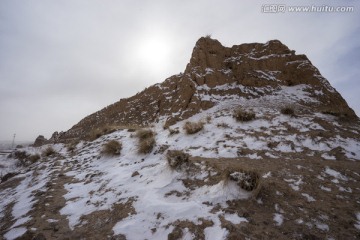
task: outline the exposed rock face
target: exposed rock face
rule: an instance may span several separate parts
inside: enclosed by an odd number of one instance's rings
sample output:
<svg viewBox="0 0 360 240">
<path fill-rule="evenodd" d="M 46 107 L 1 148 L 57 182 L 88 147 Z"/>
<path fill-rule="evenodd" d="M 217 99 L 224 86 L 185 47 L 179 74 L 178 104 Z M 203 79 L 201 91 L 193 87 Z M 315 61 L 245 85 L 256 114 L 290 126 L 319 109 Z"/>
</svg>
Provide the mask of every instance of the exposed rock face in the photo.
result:
<svg viewBox="0 0 360 240">
<path fill-rule="evenodd" d="M 34 147 L 38 147 L 48 143 L 50 142 L 42 135 L 39 135 L 36 139 L 33 145 Z"/>
<path fill-rule="evenodd" d="M 211 108 L 219 101 L 230 96 L 239 96 L 249 99 L 254 99 L 265 94 L 276 94 L 282 87 L 291 86 L 301 86 L 311 101 L 299 100 L 298 104 L 305 110 L 312 111 L 324 111 L 349 118 L 357 118 L 354 112 L 340 95 L 311 63 L 305 55 L 298 55 L 276 39 L 263 44 L 257 43 L 235 45 L 230 48 L 222 46 L 219 41 L 209 38 L 202 37 L 197 42 L 194 48 L 190 62 L 187 66 L 184 73 L 172 76 L 162 83 L 153 85 L 132 97 L 121 100 L 85 118 L 62 135 L 57 137 L 61 141 L 72 139 L 85 138 L 94 129 L 107 125 L 137 125 L 144 126 L 165 118 L 167 127 L 181 120 L 186 119 L 202 110 Z"/>
</svg>

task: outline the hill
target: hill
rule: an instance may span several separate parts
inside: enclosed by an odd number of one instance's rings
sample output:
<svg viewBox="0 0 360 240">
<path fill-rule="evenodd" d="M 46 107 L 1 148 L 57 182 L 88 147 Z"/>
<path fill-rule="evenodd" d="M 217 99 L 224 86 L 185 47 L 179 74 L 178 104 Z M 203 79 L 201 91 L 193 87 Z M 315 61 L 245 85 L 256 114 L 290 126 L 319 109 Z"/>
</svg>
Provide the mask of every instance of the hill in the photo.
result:
<svg viewBox="0 0 360 240">
<path fill-rule="evenodd" d="M 358 239 L 360 235 L 360 171 L 360 121 L 345 101 L 304 55 L 297 55 L 278 40 L 261 43 L 244 44 L 227 48 L 212 38 L 199 38 L 184 73 L 170 77 L 163 82 L 150 87 L 130 98 L 124 99 L 85 118 L 65 133 L 55 133 L 48 144 L 16 150 L 7 157 L 1 156 L 2 180 L 0 187 L 0 235 L 5 239 L 238 239 Z"/>
</svg>

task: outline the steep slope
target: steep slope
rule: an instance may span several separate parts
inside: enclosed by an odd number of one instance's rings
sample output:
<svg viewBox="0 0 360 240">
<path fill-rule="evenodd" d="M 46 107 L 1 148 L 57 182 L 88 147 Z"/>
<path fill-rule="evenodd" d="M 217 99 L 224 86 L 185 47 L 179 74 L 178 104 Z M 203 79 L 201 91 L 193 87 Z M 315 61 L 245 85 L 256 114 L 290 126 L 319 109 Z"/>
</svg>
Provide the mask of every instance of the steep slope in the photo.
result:
<svg viewBox="0 0 360 240">
<path fill-rule="evenodd" d="M 273 40 L 264 44 L 258 43 L 236 45 L 230 48 L 224 47 L 216 40 L 209 38 L 200 38 L 195 45 L 190 62 L 187 66 L 184 73 L 172 76 L 161 83 L 152 86 L 134 96 L 127 99 L 123 99 L 85 118 L 66 132 L 59 135 L 55 134 L 52 138 L 52 142 L 65 141 L 71 139 L 83 139 L 92 134 L 93 130 L 108 126 L 145 126 L 166 118 L 165 126 L 169 126 L 179 121 L 187 118 L 201 111 L 212 107 L 221 100 L 235 98 L 239 96 L 250 99 L 255 99 L 265 95 L 277 95 L 285 86 L 298 86 L 309 97 L 305 100 L 296 101 L 296 105 L 304 111 L 311 111 L 326 112 L 337 115 L 345 116 L 351 119 L 357 118 L 354 112 L 340 95 L 328 82 L 311 63 L 305 55 L 297 55 L 278 40 Z M 274 104 L 275 108 L 288 103 L 286 98 Z"/>
</svg>

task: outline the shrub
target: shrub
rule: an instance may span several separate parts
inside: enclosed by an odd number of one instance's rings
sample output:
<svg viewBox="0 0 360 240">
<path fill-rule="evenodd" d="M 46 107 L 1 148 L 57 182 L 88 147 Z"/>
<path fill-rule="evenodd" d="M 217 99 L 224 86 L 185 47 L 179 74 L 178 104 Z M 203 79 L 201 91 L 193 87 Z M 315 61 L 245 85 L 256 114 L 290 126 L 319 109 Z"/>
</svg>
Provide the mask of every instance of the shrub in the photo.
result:
<svg viewBox="0 0 360 240">
<path fill-rule="evenodd" d="M 285 115 L 289 115 L 293 116 L 295 115 L 294 113 L 294 109 L 292 107 L 288 106 L 286 107 L 285 107 L 281 109 L 281 113 Z"/>
<path fill-rule="evenodd" d="M 67 146 L 67 151 L 70 152 L 74 152 L 76 150 L 76 146 L 79 144 L 79 140 L 74 140 L 70 142 L 69 142 Z"/>
<path fill-rule="evenodd" d="M 258 173 L 254 171 L 250 171 L 241 169 L 238 169 L 234 171 L 227 170 L 225 175 L 226 181 L 230 180 L 236 182 L 239 187 L 247 191 L 252 191 L 256 189 L 259 185 L 260 181 L 260 177 Z"/>
<path fill-rule="evenodd" d="M 47 157 L 55 154 L 56 153 L 54 149 L 50 146 L 48 146 L 42 153 L 42 155 Z"/>
<path fill-rule="evenodd" d="M 237 121 L 245 122 L 250 121 L 255 119 L 255 113 L 251 111 L 247 111 L 242 109 L 243 108 L 239 108 L 234 111 L 233 116 Z"/>
<path fill-rule="evenodd" d="M 230 127 L 227 123 L 221 122 L 223 123 L 218 123 L 216 126 L 219 128 L 229 128 Z"/>
<path fill-rule="evenodd" d="M 167 159 L 169 166 L 173 169 L 177 169 L 186 164 L 189 162 L 189 154 L 187 154 L 179 150 L 168 150 L 167 153 Z"/>
<path fill-rule="evenodd" d="M 141 140 L 139 140 L 138 151 L 139 153 L 146 154 L 151 152 L 154 147 L 156 142 L 155 143 L 155 138 L 153 137 L 149 137 L 149 138 Z"/>
<path fill-rule="evenodd" d="M 156 143 L 155 140 L 155 134 L 152 130 L 148 129 L 141 129 L 136 132 L 136 137 L 137 137 L 139 142 L 138 147 L 138 152 L 142 154 L 146 154 L 151 152 L 153 149 Z"/>
<path fill-rule="evenodd" d="M 30 162 L 33 163 L 37 162 L 40 158 L 40 155 L 38 154 L 34 154 L 30 156 L 29 159 Z"/>
<path fill-rule="evenodd" d="M 16 151 L 12 154 L 13 156 L 13 157 L 19 160 L 23 160 L 29 157 L 28 153 L 24 151 Z"/>
<path fill-rule="evenodd" d="M 154 136 L 154 132 L 150 129 L 141 129 L 136 132 L 136 137 L 140 138 L 138 139 L 141 140 L 153 137 Z"/>
<path fill-rule="evenodd" d="M 95 129 L 93 129 L 91 130 L 88 136 L 88 139 L 91 141 L 93 141 L 100 137 L 104 135 L 109 134 L 117 130 L 118 128 L 115 126 L 106 125 Z"/>
<path fill-rule="evenodd" d="M 179 133 L 179 129 L 175 128 L 177 129 L 168 128 L 169 132 L 169 135 L 174 135 Z"/>
<path fill-rule="evenodd" d="M 267 143 L 267 147 L 271 149 L 276 148 L 279 144 L 279 142 L 273 141 Z"/>
<path fill-rule="evenodd" d="M 202 130 L 204 126 L 204 123 L 200 121 L 198 122 L 188 122 L 190 121 L 186 122 L 183 128 L 186 132 L 188 134 L 194 134 Z"/>
<path fill-rule="evenodd" d="M 110 140 L 112 141 L 109 141 L 103 145 L 102 152 L 103 154 L 112 156 L 116 155 L 120 155 L 122 148 L 122 144 L 119 142 L 115 140 Z"/>
</svg>

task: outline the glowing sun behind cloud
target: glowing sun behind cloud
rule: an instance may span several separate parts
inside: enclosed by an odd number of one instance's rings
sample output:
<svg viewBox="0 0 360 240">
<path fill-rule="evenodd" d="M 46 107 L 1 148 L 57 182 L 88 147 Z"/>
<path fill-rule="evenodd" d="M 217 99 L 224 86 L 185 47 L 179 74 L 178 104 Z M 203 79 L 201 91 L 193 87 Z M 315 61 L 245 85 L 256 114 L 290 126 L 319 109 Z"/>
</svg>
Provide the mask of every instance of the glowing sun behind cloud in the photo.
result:
<svg viewBox="0 0 360 240">
<path fill-rule="evenodd" d="M 136 59 L 143 66 L 140 68 L 146 69 L 152 72 L 157 73 L 162 71 L 169 65 L 171 48 L 171 43 L 169 39 L 164 36 L 158 35 L 152 35 L 142 39 L 137 46 L 136 55 Z"/>
</svg>

